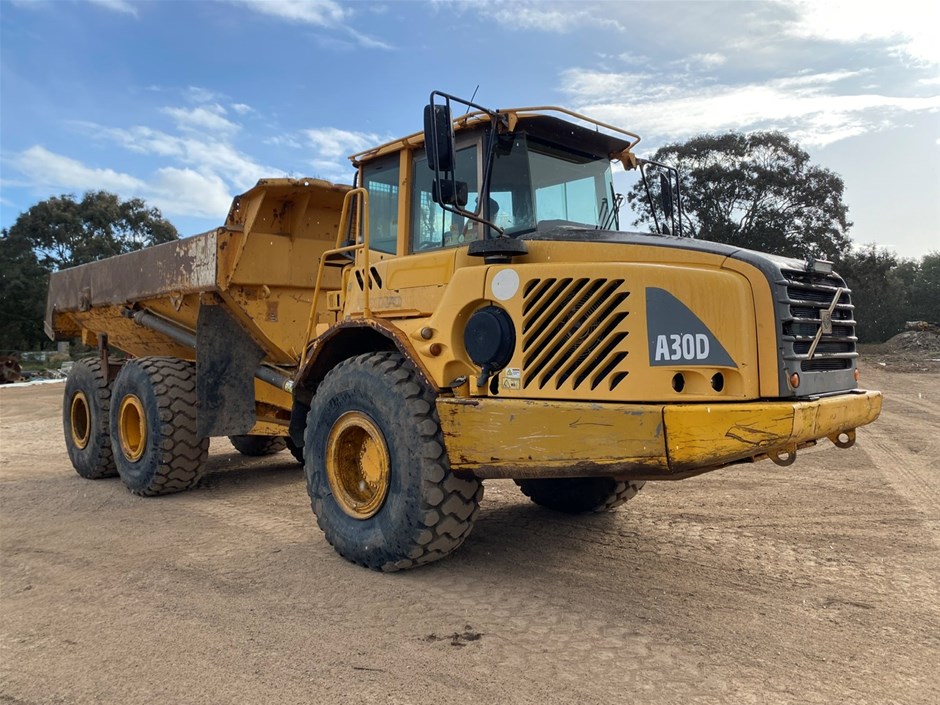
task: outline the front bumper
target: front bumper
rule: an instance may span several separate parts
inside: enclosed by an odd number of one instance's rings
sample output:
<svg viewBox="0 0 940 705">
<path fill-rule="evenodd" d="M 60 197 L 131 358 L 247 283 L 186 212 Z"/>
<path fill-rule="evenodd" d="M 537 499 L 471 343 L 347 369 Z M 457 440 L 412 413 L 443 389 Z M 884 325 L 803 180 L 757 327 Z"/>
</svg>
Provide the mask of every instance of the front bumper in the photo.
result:
<svg viewBox="0 0 940 705">
<path fill-rule="evenodd" d="M 862 390 L 809 401 L 676 404 L 629 404 L 540 401 L 484 398 L 476 399 L 438 398 L 437 405 L 451 468 L 456 472 L 472 474 L 481 478 L 526 478 L 602 476 L 649 480 L 681 479 L 740 461 L 783 456 L 825 437 L 833 440 L 875 420 L 881 412 L 882 393 Z"/>
</svg>

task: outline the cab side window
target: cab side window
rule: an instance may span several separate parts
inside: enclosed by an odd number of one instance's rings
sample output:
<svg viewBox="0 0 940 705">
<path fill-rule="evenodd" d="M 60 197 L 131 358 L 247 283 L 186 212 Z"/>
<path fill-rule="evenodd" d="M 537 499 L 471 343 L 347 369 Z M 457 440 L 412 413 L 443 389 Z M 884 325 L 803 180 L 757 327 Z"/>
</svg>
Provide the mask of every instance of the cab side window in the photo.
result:
<svg viewBox="0 0 940 705">
<path fill-rule="evenodd" d="M 398 156 L 394 155 L 394 159 L 379 160 L 363 167 L 363 185 L 369 193 L 370 249 L 395 254 L 397 249 L 399 179 L 400 169 Z"/>
<path fill-rule="evenodd" d="M 428 167 L 425 156 L 415 158 L 413 167 L 414 183 L 412 206 L 411 242 L 412 252 L 417 252 L 460 245 L 480 237 L 480 225 L 475 222 L 441 208 L 432 198 L 433 171 Z M 455 179 L 467 183 L 468 201 L 465 208 L 470 211 L 476 210 L 478 195 L 478 166 L 476 145 L 457 150 Z"/>
</svg>

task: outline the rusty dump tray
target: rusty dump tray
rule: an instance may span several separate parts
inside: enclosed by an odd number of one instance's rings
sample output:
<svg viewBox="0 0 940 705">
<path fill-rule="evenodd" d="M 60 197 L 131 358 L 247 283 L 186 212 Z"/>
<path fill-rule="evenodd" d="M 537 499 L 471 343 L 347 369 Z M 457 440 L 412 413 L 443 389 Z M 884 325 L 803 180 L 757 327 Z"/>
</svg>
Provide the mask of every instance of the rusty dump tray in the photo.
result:
<svg viewBox="0 0 940 705">
<path fill-rule="evenodd" d="M 160 296 L 178 296 L 217 290 L 218 238 L 223 229 L 218 229 L 188 238 L 60 271 L 51 275 L 44 323 L 46 332 L 52 339 L 60 330 L 55 318 L 58 314 L 88 311 L 94 307 L 126 304 Z"/>
<path fill-rule="evenodd" d="M 220 230 L 213 230 L 199 235 L 53 273 L 50 280 L 45 320 L 46 333 L 52 337 L 54 315 L 58 313 L 86 311 L 93 307 L 117 305 L 163 295 L 205 292 L 217 289 L 217 238 Z"/>
</svg>

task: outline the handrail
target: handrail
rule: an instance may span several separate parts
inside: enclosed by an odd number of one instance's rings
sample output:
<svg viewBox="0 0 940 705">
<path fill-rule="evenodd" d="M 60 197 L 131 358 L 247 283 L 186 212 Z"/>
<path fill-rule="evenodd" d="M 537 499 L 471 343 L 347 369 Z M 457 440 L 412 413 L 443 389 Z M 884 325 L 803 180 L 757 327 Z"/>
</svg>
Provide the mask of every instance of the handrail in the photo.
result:
<svg viewBox="0 0 940 705">
<path fill-rule="evenodd" d="M 341 211 L 335 247 L 324 252 L 320 258 L 312 301 L 303 343 L 299 367 L 302 371 L 306 363 L 311 336 L 315 327 L 318 300 L 321 287 L 323 273 L 328 260 L 334 255 L 363 250 L 362 259 L 365 273 L 363 291 L 364 298 L 363 315 L 367 318 L 372 317 L 369 298 L 370 269 L 369 228 L 369 194 L 365 188 L 359 187 L 345 193 Z M 355 196 L 362 196 L 363 212 L 363 224 L 361 241 L 352 245 L 340 246 L 343 234 L 348 231 L 351 214 L 350 203 Z"/>
</svg>

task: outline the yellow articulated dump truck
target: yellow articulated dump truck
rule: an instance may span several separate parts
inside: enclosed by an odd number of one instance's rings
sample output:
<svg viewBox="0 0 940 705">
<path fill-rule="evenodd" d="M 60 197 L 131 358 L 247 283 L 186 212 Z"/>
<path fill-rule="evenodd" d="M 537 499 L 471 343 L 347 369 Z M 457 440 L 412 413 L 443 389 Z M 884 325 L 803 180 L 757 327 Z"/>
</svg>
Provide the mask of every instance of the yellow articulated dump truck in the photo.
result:
<svg viewBox="0 0 940 705">
<path fill-rule="evenodd" d="M 267 179 L 235 199 L 223 227 L 200 235 L 56 273 L 51 277 L 46 319 L 48 335 L 98 346 L 98 355 L 76 362 L 66 382 L 63 419 L 68 454 L 81 477 L 119 476 L 133 493 L 159 495 L 192 488 L 204 471 L 210 437 L 227 436 L 244 455 L 263 455 L 288 449 L 303 463 L 313 511 L 327 539 L 344 558 L 373 569 L 395 570 L 432 562 L 456 550 L 471 532 L 487 478 L 512 478 L 534 503 L 569 513 L 610 510 L 632 498 L 647 481 L 682 479 L 735 463 L 767 459 L 788 466 L 800 449 L 826 438 L 841 449 L 854 444 L 856 428 L 878 418 L 882 395 L 859 389 L 851 293 L 825 260 L 798 261 L 684 237 L 676 171 L 635 157 L 637 135 L 555 107 L 493 111 L 435 91 L 424 113 L 424 131 L 355 155 L 353 187 L 312 179 Z M 661 234 L 622 232 L 612 172 L 615 165 L 635 170 L 645 183 Z"/>
</svg>

